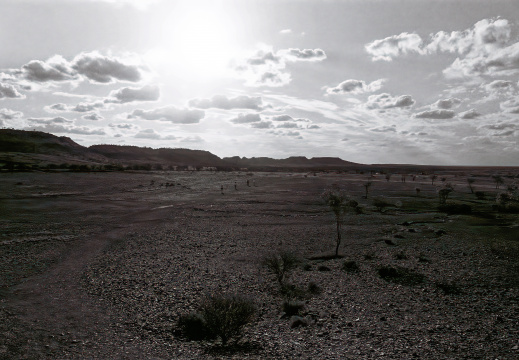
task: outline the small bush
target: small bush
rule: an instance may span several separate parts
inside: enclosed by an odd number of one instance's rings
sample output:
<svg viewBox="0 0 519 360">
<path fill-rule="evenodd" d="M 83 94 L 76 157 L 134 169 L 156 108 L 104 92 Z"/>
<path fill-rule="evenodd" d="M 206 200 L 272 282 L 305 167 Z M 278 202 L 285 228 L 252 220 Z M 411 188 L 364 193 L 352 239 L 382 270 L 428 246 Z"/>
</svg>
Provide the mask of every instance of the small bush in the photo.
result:
<svg viewBox="0 0 519 360">
<path fill-rule="evenodd" d="M 429 263 L 430 261 L 425 255 L 421 253 L 420 255 L 419 253 L 418 261 L 424 263 Z"/>
<path fill-rule="evenodd" d="M 482 191 L 477 191 L 474 193 L 477 199 L 480 200 L 485 200 L 485 193 Z"/>
<path fill-rule="evenodd" d="M 456 284 L 447 282 L 436 282 L 435 284 L 437 288 L 441 290 L 447 295 L 457 295 L 461 294 L 461 290 L 460 289 Z"/>
<path fill-rule="evenodd" d="M 366 253 L 364 256 L 364 259 L 367 260 L 371 260 L 375 259 L 376 256 L 375 255 L 373 252 L 368 252 L 370 253 Z"/>
<path fill-rule="evenodd" d="M 205 323 L 205 328 L 209 335 L 214 338 L 220 338 L 224 346 L 229 340 L 241 338 L 241 334 L 244 326 L 251 322 L 256 312 L 256 308 L 253 301 L 237 295 L 213 295 L 206 298 L 201 305 L 200 313 Z"/>
<path fill-rule="evenodd" d="M 400 260 L 404 260 L 408 258 L 406 254 L 402 251 L 395 254 L 395 259 Z"/>
<path fill-rule="evenodd" d="M 359 270 L 359 268 L 356 262 L 351 260 L 349 261 L 344 261 L 342 267 L 343 270 L 347 272 L 358 272 Z"/>
<path fill-rule="evenodd" d="M 311 271 L 312 269 L 312 268 L 311 264 L 307 263 L 303 266 L 303 270 L 306 271 Z"/>
<path fill-rule="evenodd" d="M 472 209 L 470 205 L 466 204 L 444 204 L 437 207 L 440 212 L 444 212 L 450 215 L 463 214 L 470 214 L 472 213 Z"/>
<path fill-rule="evenodd" d="M 322 291 L 322 289 L 313 281 L 308 284 L 308 289 L 307 289 L 310 294 L 320 294 Z"/>
<path fill-rule="evenodd" d="M 380 267 L 378 270 L 379 276 L 386 281 L 396 283 L 402 285 L 411 286 L 420 284 L 424 282 L 425 276 L 416 272 L 412 270 L 400 267 L 387 267 Z"/>
<path fill-rule="evenodd" d="M 331 271 L 331 269 L 327 266 L 323 265 L 319 265 L 321 266 L 318 266 L 318 271 L 327 272 Z"/>
<path fill-rule="evenodd" d="M 275 275 L 276 279 L 279 284 L 283 284 L 288 276 L 289 272 L 295 269 L 300 262 L 296 255 L 290 252 L 286 251 L 281 252 L 268 255 L 263 259 L 263 265 L 267 267 L 268 271 Z"/>
<path fill-rule="evenodd" d="M 191 313 L 189 314 L 181 315 L 177 323 L 177 327 L 182 335 L 183 336 L 188 339 L 197 341 L 210 339 L 211 337 L 207 330 L 205 321 L 202 315 L 198 313 Z"/>
<path fill-rule="evenodd" d="M 379 212 L 383 212 L 387 207 L 394 207 L 394 205 L 383 198 L 375 198 L 372 203 L 376 207 Z"/>
<path fill-rule="evenodd" d="M 281 285 L 281 295 L 285 297 L 287 299 L 303 299 L 308 296 L 305 290 L 293 284 L 288 284 L 286 283 Z"/>
<path fill-rule="evenodd" d="M 299 315 L 302 310 L 304 309 L 304 302 L 300 301 L 292 300 L 284 300 L 282 304 L 282 311 L 288 316 Z"/>
</svg>

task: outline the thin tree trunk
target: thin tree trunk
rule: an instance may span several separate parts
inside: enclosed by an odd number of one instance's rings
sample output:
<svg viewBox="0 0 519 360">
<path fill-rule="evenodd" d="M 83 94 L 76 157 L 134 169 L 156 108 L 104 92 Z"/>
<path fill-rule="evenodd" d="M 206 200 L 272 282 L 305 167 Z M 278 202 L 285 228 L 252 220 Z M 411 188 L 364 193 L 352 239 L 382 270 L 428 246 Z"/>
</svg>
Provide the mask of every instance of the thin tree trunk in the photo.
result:
<svg viewBox="0 0 519 360">
<path fill-rule="evenodd" d="M 339 246 L 341 242 L 341 227 L 340 220 L 341 219 L 337 218 L 337 239 L 335 253 L 335 257 L 338 257 L 338 254 Z"/>
</svg>

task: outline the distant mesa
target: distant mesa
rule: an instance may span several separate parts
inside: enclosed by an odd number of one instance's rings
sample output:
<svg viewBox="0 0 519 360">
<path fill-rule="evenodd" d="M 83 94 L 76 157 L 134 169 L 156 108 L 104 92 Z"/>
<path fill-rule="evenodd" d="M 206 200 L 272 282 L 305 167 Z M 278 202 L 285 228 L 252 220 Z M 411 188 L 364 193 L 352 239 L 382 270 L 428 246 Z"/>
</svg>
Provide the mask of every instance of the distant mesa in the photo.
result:
<svg viewBox="0 0 519 360">
<path fill-rule="evenodd" d="M 247 158 L 238 156 L 221 158 L 207 151 L 200 150 L 163 148 L 156 149 L 126 145 L 95 145 L 88 147 L 81 146 L 68 137 L 63 136 L 59 137 L 45 132 L 8 129 L 0 129 L 0 162 L 12 161 L 36 164 L 60 164 L 65 163 L 89 165 L 104 164 L 115 164 L 125 166 L 129 166 L 137 164 L 148 164 L 155 168 L 174 168 L 178 167 L 201 168 L 218 168 L 222 170 L 233 170 L 245 168 L 252 170 L 309 170 L 321 168 L 343 168 L 362 165 L 331 157 L 317 157 L 309 159 L 301 156 L 296 156 L 283 159 L 274 159 L 266 157 L 259 157 Z"/>
</svg>

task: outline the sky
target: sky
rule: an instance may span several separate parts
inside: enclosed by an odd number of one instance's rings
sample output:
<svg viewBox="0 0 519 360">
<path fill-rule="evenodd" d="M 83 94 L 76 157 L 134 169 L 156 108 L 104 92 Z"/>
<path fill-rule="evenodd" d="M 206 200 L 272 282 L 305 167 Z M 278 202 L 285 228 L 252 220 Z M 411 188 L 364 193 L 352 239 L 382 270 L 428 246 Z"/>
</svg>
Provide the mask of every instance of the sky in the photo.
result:
<svg viewBox="0 0 519 360">
<path fill-rule="evenodd" d="M 235 156 L 285 158 L 291 156 L 321 157 L 329 156 L 364 164 L 398 163 L 409 164 L 519 166 L 519 0 L 175 0 L 0 0 L 0 127 L 41 131 L 68 137 L 82 145 L 109 144 L 208 150 L 221 157 Z"/>
</svg>

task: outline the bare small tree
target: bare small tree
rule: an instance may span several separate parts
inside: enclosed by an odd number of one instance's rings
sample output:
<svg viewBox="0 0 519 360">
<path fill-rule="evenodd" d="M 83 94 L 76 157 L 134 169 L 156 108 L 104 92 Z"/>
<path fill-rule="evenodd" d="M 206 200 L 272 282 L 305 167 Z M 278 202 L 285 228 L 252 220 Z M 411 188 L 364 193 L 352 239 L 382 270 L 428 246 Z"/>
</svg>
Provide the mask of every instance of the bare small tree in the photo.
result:
<svg viewBox="0 0 519 360">
<path fill-rule="evenodd" d="M 386 175 L 385 173 L 385 178 L 387 182 L 389 182 L 391 178 L 392 174 L 391 173 L 387 173 Z"/>
<path fill-rule="evenodd" d="M 343 215 L 346 213 L 349 208 L 358 208 L 358 202 L 349 199 L 346 193 L 337 186 L 333 186 L 325 191 L 321 194 L 321 197 L 330 208 L 335 215 L 336 223 L 337 236 L 336 240 L 335 257 L 338 257 L 338 253 L 341 242 L 341 228 Z"/>
<path fill-rule="evenodd" d="M 474 194 L 474 188 L 473 190 L 472 184 L 474 184 L 476 180 L 477 179 L 471 178 L 467 178 L 467 180 L 468 186 L 472 194 L 473 192 Z"/>
<path fill-rule="evenodd" d="M 369 189 L 372 185 L 372 182 L 370 181 L 368 181 L 363 184 L 363 185 L 365 188 L 365 196 L 366 200 L 368 197 Z"/>
<path fill-rule="evenodd" d="M 454 186 L 450 183 L 446 183 L 443 188 L 438 191 L 439 197 L 439 201 L 441 205 L 445 204 L 450 193 L 454 190 Z"/>
<path fill-rule="evenodd" d="M 434 185 L 434 181 L 436 180 L 438 176 L 436 174 L 432 174 L 430 177 L 432 182 L 430 183 L 433 185 Z"/>
<path fill-rule="evenodd" d="M 496 189 L 499 189 L 500 185 L 504 184 L 504 182 L 503 178 L 499 175 L 492 175 L 492 179 L 493 178 L 496 185 Z"/>
</svg>

